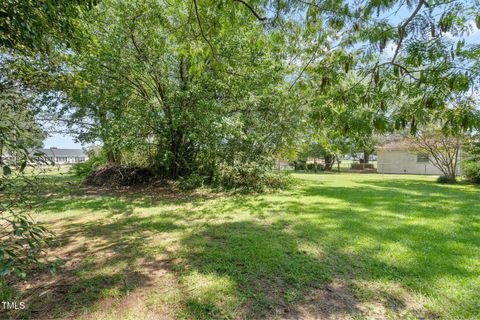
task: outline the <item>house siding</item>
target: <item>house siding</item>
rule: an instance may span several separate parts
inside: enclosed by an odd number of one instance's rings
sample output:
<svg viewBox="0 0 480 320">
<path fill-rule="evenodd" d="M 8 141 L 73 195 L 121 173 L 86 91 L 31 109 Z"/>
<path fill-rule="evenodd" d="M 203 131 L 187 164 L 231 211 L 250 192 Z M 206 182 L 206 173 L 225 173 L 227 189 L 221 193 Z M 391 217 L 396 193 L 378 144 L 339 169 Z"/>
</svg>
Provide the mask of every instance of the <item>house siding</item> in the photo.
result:
<svg viewBox="0 0 480 320">
<path fill-rule="evenodd" d="M 409 174 L 439 175 L 443 173 L 430 162 L 417 162 L 417 154 L 404 150 L 378 150 L 377 153 L 378 158 L 377 167 L 377 172 L 382 173 Z M 457 175 L 462 175 L 461 168 L 458 164 L 457 169 Z"/>
</svg>

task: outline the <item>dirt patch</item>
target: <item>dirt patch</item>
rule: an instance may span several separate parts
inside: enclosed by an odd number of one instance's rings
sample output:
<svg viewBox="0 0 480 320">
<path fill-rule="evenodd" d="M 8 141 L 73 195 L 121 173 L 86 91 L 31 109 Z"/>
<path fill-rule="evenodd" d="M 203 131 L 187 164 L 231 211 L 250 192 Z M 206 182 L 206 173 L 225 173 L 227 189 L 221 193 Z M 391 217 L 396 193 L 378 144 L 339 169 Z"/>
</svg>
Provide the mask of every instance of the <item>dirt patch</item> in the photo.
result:
<svg viewBox="0 0 480 320">
<path fill-rule="evenodd" d="M 277 319 L 320 319 L 337 320 L 370 319 L 382 320 L 391 318 L 392 313 L 402 319 L 407 318 L 437 319 L 437 316 L 427 312 L 423 306 L 423 302 L 404 291 L 397 297 L 391 295 L 373 300 L 363 301 L 359 301 L 354 295 L 351 287 L 344 280 L 336 279 L 325 287 L 316 290 L 306 295 L 303 300 L 292 307 L 282 308 L 277 308 L 273 317 Z M 382 291 L 377 294 L 382 295 Z"/>
<path fill-rule="evenodd" d="M 280 309 L 275 311 L 275 318 L 282 319 L 354 319 L 362 314 L 362 311 L 358 308 L 358 303 L 351 293 L 348 291 L 344 282 L 340 280 L 334 280 L 333 282 L 323 288 L 318 289 L 308 294 L 304 297 L 303 301 L 293 306 Z"/>
</svg>

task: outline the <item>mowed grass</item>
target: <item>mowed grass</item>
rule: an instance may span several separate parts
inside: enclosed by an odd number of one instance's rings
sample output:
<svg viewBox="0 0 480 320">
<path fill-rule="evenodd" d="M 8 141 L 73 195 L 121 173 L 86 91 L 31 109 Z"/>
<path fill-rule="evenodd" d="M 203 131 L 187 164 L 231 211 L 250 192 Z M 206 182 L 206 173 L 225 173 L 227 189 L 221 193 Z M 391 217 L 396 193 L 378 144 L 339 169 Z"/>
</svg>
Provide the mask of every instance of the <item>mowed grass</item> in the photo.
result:
<svg viewBox="0 0 480 320">
<path fill-rule="evenodd" d="M 63 270 L 55 276 L 32 275 L 27 285 L 20 286 L 21 298 L 27 301 L 27 309 L 8 315 L 12 317 L 61 317 L 104 319 L 181 318 L 194 319 L 239 318 L 343 318 L 347 319 L 378 318 L 452 318 L 474 319 L 480 316 L 480 188 L 470 185 L 442 185 L 435 183 L 435 177 L 365 174 L 297 174 L 297 185 L 290 189 L 262 195 L 232 195 L 197 192 L 189 194 L 165 190 L 116 192 L 83 188 L 69 174 L 48 177 L 44 195 L 38 196 L 39 211 L 35 216 L 57 234 L 57 242 L 50 255 L 66 260 Z"/>
</svg>

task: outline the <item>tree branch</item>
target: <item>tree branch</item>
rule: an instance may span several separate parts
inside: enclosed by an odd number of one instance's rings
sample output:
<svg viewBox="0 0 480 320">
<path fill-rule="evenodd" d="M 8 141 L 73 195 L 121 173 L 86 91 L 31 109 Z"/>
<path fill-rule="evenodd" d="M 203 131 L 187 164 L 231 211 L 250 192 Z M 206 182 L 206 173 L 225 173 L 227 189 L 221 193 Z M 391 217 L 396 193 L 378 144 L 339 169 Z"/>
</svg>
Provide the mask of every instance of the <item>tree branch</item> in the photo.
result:
<svg viewBox="0 0 480 320">
<path fill-rule="evenodd" d="M 399 41 L 393 57 L 391 61 L 393 63 L 397 57 L 399 53 L 402 44 L 405 37 L 405 30 L 408 25 L 418 13 L 422 7 L 425 3 L 425 0 L 419 0 L 419 2 L 417 6 L 413 12 L 412 13 L 399 28 Z"/>
<path fill-rule="evenodd" d="M 300 73 L 289 87 L 288 91 L 290 91 L 297 82 L 301 77 L 305 71 L 315 58 L 318 51 L 320 47 L 321 43 L 321 41 L 319 40 L 312 55 L 302 69 Z"/>
<path fill-rule="evenodd" d="M 242 0 L 232 0 L 239 2 L 248 8 L 251 12 L 258 20 L 263 21 L 267 20 L 267 18 L 266 17 L 262 17 L 246 2 Z"/>
<path fill-rule="evenodd" d="M 200 17 L 198 10 L 197 0 L 193 0 L 194 5 L 195 13 L 200 30 L 200 32 L 202 36 L 209 46 L 214 57 L 216 60 L 216 56 L 215 51 L 213 46 L 206 36 L 203 29 Z"/>
</svg>

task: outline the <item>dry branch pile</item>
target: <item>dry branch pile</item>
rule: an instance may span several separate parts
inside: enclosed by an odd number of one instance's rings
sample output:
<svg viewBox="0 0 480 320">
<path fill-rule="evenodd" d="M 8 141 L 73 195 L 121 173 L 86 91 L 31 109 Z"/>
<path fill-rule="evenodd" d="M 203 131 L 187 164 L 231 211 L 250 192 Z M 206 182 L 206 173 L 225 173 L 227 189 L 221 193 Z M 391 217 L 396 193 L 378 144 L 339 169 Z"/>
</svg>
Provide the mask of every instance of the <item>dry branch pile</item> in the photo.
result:
<svg viewBox="0 0 480 320">
<path fill-rule="evenodd" d="M 126 167 L 115 165 L 108 165 L 100 167 L 87 177 L 85 181 L 86 185 L 101 186 L 127 186 L 142 185 L 150 182 L 154 178 L 154 174 L 149 170 L 145 168 L 137 167 Z"/>
</svg>

